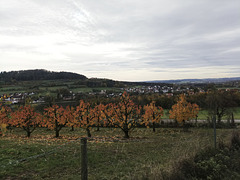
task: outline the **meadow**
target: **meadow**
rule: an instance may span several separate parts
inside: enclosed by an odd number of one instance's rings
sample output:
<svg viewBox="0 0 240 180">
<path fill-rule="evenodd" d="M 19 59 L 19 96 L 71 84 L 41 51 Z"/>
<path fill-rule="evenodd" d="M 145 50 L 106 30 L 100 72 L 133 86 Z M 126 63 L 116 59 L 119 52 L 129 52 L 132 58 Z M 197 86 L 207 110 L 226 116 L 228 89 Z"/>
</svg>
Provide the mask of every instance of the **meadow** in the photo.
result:
<svg viewBox="0 0 240 180">
<path fill-rule="evenodd" d="M 208 110 L 202 109 L 201 109 L 198 114 L 198 119 L 202 120 L 206 120 L 208 115 Z M 233 108 L 234 119 L 236 119 L 240 120 L 240 107 L 237 107 Z M 222 118 L 223 120 L 227 120 L 229 118 L 228 115 L 225 114 Z"/>
<path fill-rule="evenodd" d="M 37 81 L 22 81 L 15 84 L 4 85 L 3 83 L 0 83 L 0 95 L 3 94 L 9 94 L 19 92 L 34 92 L 32 91 L 39 93 L 39 95 L 43 96 L 48 95 L 49 92 L 53 93 L 56 97 L 57 91 L 59 89 L 68 89 L 68 90 L 73 92 L 74 93 L 79 93 L 79 92 L 83 93 L 87 93 L 95 91 L 99 91 L 100 92 L 101 90 L 114 91 L 119 92 L 121 88 L 113 87 L 89 87 L 85 85 L 79 85 L 77 80 L 39 80 Z"/>
<path fill-rule="evenodd" d="M 88 139 L 88 167 L 89 179 L 166 179 L 174 170 L 175 165 L 182 160 L 193 156 L 198 152 L 208 147 L 213 147 L 213 130 L 206 128 L 190 128 L 190 132 L 182 132 L 182 128 L 158 128 L 154 134 L 151 128 L 136 128 L 130 134 L 130 139 L 122 139 L 123 134 L 119 129 L 113 128 L 101 128 L 99 132 L 93 127 L 92 132 L 93 137 Z M 70 132 L 70 128 L 64 128 L 61 132 L 61 138 L 54 138 L 54 132 L 44 128 L 39 128 L 34 131 L 31 138 L 26 138 L 24 131 L 18 128 L 14 128 L 4 137 L 0 137 L 0 179 L 80 179 L 81 175 L 80 138 L 86 136 L 86 131 L 80 128 Z M 217 129 L 217 138 L 218 142 L 230 143 L 229 142 L 233 129 Z M 239 128 L 234 130 L 239 132 Z"/>
</svg>

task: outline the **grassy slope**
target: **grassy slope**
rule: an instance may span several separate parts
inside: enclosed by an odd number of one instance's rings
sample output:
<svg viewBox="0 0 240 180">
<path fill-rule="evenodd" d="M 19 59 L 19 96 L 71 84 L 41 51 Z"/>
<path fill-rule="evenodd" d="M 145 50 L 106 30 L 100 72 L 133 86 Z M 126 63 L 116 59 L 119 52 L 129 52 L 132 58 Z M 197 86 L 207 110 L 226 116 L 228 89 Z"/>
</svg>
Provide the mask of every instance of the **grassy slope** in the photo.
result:
<svg viewBox="0 0 240 180">
<path fill-rule="evenodd" d="M 123 134 L 117 129 L 109 129 L 105 128 L 98 132 L 93 129 L 92 133 L 95 138 L 88 141 L 89 179 L 139 179 L 143 177 L 150 177 L 160 179 L 164 176 L 164 172 L 170 171 L 172 163 L 193 155 L 198 151 L 213 144 L 212 135 L 212 129 L 194 129 L 189 133 L 184 133 L 179 129 L 157 129 L 157 132 L 154 134 L 151 129 L 139 128 L 134 130 L 131 134 L 130 140 L 123 140 L 119 137 Z M 30 139 L 25 138 L 25 134 L 19 129 L 15 129 L 5 137 L 0 137 L 0 179 L 53 179 L 80 179 L 80 140 L 72 141 L 81 136 L 85 136 L 85 130 L 79 129 L 70 133 L 69 128 L 65 128 L 60 133 L 63 137 L 59 139 L 53 138 L 54 133 L 45 129 L 37 129 Z M 40 158 L 35 158 L 19 163 L 15 163 L 17 160 L 45 152 L 51 151 L 53 149 L 53 153 Z M 232 131 L 233 130 L 217 130 L 218 139 L 228 140 Z M 60 145 L 67 143 L 63 146 Z"/>
<path fill-rule="evenodd" d="M 95 87 L 93 88 L 85 87 L 81 85 L 75 85 L 76 80 L 71 80 L 67 81 L 59 80 L 54 81 L 50 80 L 49 81 L 45 80 L 47 81 L 31 81 L 21 82 L 17 85 L 1 85 L 0 88 L 0 94 L 8 94 L 18 92 L 27 92 L 38 91 L 41 95 L 45 95 L 50 92 L 54 92 L 58 89 L 64 88 L 69 90 L 75 93 L 81 92 L 86 93 L 94 91 L 92 90 L 94 89 L 99 91 L 104 90 L 109 90 L 119 92 L 119 88 L 101 87 Z M 55 93 L 54 93 L 55 95 L 57 94 Z M 38 87 L 37 89 L 35 88 Z"/>
</svg>

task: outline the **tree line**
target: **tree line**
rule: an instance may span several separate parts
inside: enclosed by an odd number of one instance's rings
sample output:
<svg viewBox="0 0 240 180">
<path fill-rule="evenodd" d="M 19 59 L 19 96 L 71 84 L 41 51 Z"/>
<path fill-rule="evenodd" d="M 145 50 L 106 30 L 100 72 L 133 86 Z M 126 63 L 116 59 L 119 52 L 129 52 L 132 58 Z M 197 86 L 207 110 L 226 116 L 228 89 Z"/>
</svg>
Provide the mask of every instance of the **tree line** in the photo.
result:
<svg viewBox="0 0 240 180">
<path fill-rule="evenodd" d="M 68 106 L 64 108 L 55 104 L 45 108 L 43 113 L 37 113 L 30 104 L 25 104 L 24 106 L 20 106 L 16 111 L 12 111 L 8 106 L 1 105 L 0 114 L 0 124 L 6 124 L 10 126 L 19 127 L 26 131 L 27 137 L 30 137 L 32 132 L 38 127 L 46 127 L 55 131 L 55 137 L 59 137 L 61 129 L 64 127 L 80 127 L 85 129 L 88 137 L 91 137 L 91 128 L 96 126 L 99 131 L 99 127 L 115 127 L 121 129 L 125 138 L 129 138 L 129 132 L 139 125 L 147 127 L 152 126 L 154 133 L 155 131 L 155 126 L 160 122 L 163 115 L 163 108 L 159 106 L 153 101 L 149 104 L 142 106 L 135 104 L 128 94 L 124 92 L 117 103 L 99 104 L 93 104 L 80 100 L 79 105 L 75 107 Z M 194 103 L 193 104 L 186 101 L 186 96 L 182 94 L 177 102 L 170 111 L 170 118 L 175 119 L 178 123 L 185 124 L 185 122 L 196 117 L 200 107 Z"/>
<path fill-rule="evenodd" d="M 5 71 L 0 73 L 0 80 L 3 81 L 7 82 L 14 81 L 27 81 L 44 80 L 49 80 L 68 79 L 76 79 L 83 80 L 87 79 L 86 76 L 80 74 L 68 72 L 57 72 L 49 71 L 41 69 L 37 69 L 35 70 L 27 70 L 15 71 L 5 72 Z"/>
<path fill-rule="evenodd" d="M 50 71 L 42 69 L 35 69 L 33 70 L 27 70 L 13 71 L 5 72 L 7 71 L 0 72 L 0 81 L 5 82 L 5 84 L 13 84 L 20 81 L 28 81 L 49 80 L 73 80 L 75 81 L 73 85 L 73 86 L 82 87 L 93 87 L 91 88 L 98 87 L 124 87 L 132 85 L 151 85 L 151 83 L 137 82 L 130 82 L 116 81 L 109 79 L 92 78 L 88 78 L 85 76 L 81 74 L 70 72 L 63 72 L 65 71 L 58 72 Z"/>
</svg>

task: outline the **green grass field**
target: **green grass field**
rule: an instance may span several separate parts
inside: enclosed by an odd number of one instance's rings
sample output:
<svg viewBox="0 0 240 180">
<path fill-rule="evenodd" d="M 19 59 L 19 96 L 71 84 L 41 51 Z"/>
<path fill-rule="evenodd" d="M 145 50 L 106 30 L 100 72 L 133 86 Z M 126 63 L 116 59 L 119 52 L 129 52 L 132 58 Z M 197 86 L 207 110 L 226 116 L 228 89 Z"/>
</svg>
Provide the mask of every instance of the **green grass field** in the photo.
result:
<svg viewBox="0 0 240 180">
<path fill-rule="evenodd" d="M 140 128 L 136 128 L 130 135 L 130 140 L 122 139 L 123 133 L 118 129 L 112 128 L 103 128 L 98 131 L 91 129 L 93 137 L 88 140 L 88 163 L 89 179 L 148 179 L 163 179 L 171 171 L 174 164 L 187 157 L 191 157 L 197 152 L 209 146 L 213 146 L 213 129 L 201 129 L 193 128 L 187 133 L 182 132 L 181 129 L 159 128 L 153 134 L 152 129 Z M 34 131 L 31 138 L 26 138 L 24 132 L 18 128 L 14 128 L 11 133 L 9 131 L 5 137 L 0 137 L 0 179 L 80 179 L 81 175 L 80 139 L 75 140 L 86 135 L 84 129 L 77 129 L 74 131 L 70 131 L 70 128 L 65 128 L 60 132 L 61 138 L 54 138 L 54 132 L 46 129 L 38 129 Z M 233 129 L 217 129 L 217 139 L 228 143 Z M 32 157 L 43 153 L 47 153 L 40 157 Z"/>
<path fill-rule="evenodd" d="M 0 95 L 13 93 L 18 92 L 22 92 L 26 90 L 26 88 L 22 86 L 4 86 L 6 87 L 1 87 L 0 90 Z"/>
<path fill-rule="evenodd" d="M 208 111 L 203 109 L 204 110 L 200 110 L 198 114 L 198 119 L 202 120 L 206 120 L 208 116 Z M 234 118 L 239 120 L 240 118 L 240 107 L 237 107 L 233 109 L 234 117 Z M 168 109 L 164 109 L 164 117 L 163 115 L 162 119 L 169 119 L 169 111 Z M 225 120 L 228 119 L 228 116 L 226 115 L 221 118 Z"/>
<path fill-rule="evenodd" d="M 58 80 L 54 81 L 35 81 L 31 83 L 30 81 L 28 82 L 29 81 L 19 83 L 19 85 L 2 85 L 0 88 L 0 95 L 5 94 L 9 94 L 17 92 L 30 92 L 35 91 L 39 93 L 39 95 L 40 95 L 44 96 L 49 94 L 50 93 L 54 96 L 58 95 L 57 94 L 57 90 L 62 88 L 67 89 L 75 93 L 81 92 L 82 93 L 87 93 L 95 91 L 108 90 L 106 91 L 120 92 L 120 89 L 115 87 L 88 87 L 80 85 L 76 85 L 74 84 L 75 82 L 74 80 L 70 81 L 67 81 Z"/>
<path fill-rule="evenodd" d="M 198 115 L 198 119 L 203 119 L 201 120 L 207 119 L 208 113 L 208 111 L 206 110 L 200 110 Z M 233 109 L 234 117 L 236 119 L 240 119 L 240 107 L 237 107 Z M 224 115 L 222 119 L 226 120 L 227 118 L 228 120 L 228 116 L 226 115 Z"/>
</svg>

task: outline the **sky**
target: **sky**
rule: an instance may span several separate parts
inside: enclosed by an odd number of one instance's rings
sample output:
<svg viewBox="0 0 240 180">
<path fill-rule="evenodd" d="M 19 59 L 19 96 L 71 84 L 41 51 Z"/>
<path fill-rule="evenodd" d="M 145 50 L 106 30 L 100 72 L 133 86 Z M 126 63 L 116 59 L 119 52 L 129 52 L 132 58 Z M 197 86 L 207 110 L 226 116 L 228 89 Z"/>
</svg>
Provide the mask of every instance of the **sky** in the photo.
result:
<svg viewBox="0 0 240 180">
<path fill-rule="evenodd" d="M 0 71 L 9 71 L 33 69 L 44 69 L 52 71 L 63 71 L 79 73 L 91 78 L 106 78 L 115 80 L 130 81 L 164 80 L 177 79 L 240 77 L 240 0 L 112 0 L 0 0 Z"/>
</svg>

